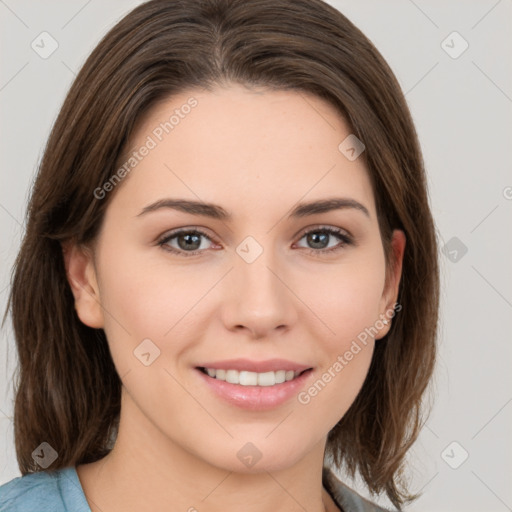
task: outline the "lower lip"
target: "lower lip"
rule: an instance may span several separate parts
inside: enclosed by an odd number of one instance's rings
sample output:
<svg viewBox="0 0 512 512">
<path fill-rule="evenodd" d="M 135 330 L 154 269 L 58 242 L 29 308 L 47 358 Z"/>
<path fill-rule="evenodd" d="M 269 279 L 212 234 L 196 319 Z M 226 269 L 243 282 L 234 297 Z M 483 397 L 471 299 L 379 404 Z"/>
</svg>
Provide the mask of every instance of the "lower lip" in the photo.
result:
<svg viewBox="0 0 512 512">
<path fill-rule="evenodd" d="M 227 401 L 227 402 L 240 408 L 251 410 L 267 410 L 275 408 L 285 403 L 298 393 L 314 370 L 307 370 L 295 379 L 271 386 L 245 386 L 238 384 L 234 384 L 211 377 L 196 368 L 195 370 L 215 394 Z"/>
</svg>

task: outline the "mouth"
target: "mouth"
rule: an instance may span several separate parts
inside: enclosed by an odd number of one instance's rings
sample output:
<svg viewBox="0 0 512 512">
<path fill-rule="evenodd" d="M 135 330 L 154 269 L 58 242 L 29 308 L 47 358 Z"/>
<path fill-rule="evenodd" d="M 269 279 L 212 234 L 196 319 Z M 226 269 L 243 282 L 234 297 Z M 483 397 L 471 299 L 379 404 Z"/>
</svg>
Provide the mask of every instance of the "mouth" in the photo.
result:
<svg viewBox="0 0 512 512">
<path fill-rule="evenodd" d="M 196 374 L 212 395 L 213 399 L 220 399 L 231 406 L 241 409 L 257 412 L 270 411 L 291 402 L 291 400 L 315 378 L 315 368 L 296 364 L 278 359 L 272 362 L 256 363 L 244 362 L 236 362 L 232 361 L 209 363 L 205 366 L 194 367 Z M 246 370 L 247 366 L 253 370 L 259 369 L 259 372 Z M 238 369 L 230 367 L 230 365 L 237 365 Z M 288 366 L 287 370 L 283 366 Z"/>
<path fill-rule="evenodd" d="M 303 370 L 286 370 L 282 369 L 274 371 L 260 372 L 256 372 L 243 370 L 229 369 L 219 369 L 203 367 L 197 367 L 197 369 L 210 378 L 241 386 L 272 387 L 287 382 L 295 380 L 307 372 L 313 371 L 311 367 Z"/>
<path fill-rule="evenodd" d="M 246 358 L 235 358 L 211 361 L 202 361 L 195 369 L 196 374 L 214 397 L 218 398 L 234 407 L 255 411 L 267 411 L 284 405 L 292 400 L 315 376 L 315 368 L 303 363 L 283 358 L 271 358 L 263 360 L 258 360 Z"/>
</svg>

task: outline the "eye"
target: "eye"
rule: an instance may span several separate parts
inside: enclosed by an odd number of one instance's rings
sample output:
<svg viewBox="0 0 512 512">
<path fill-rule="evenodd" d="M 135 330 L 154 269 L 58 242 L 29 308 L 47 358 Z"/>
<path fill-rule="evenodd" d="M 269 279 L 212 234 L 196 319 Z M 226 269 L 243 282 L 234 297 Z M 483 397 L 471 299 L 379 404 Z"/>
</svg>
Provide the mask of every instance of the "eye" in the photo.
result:
<svg viewBox="0 0 512 512">
<path fill-rule="evenodd" d="M 208 248 L 203 245 L 201 238 L 213 241 L 205 232 L 197 228 L 190 228 L 186 229 L 181 229 L 167 234 L 156 243 L 165 250 L 185 257 L 192 256 L 199 254 Z M 353 245 L 353 241 L 351 237 L 339 228 L 327 227 L 322 226 L 311 229 L 305 232 L 299 240 L 306 239 L 307 243 L 313 246 L 303 248 L 313 254 L 322 254 L 329 253 L 340 250 L 347 245 Z M 334 237 L 339 240 L 336 245 L 329 247 L 329 241 Z"/>
<path fill-rule="evenodd" d="M 176 231 L 166 235 L 158 243 L 163 249 L 173 253 L 185 256 L 192 256 L 199 253 L 206 248 L 201 243 L 202 237 L 211 241 L 210 237 L 202 231 L 196 228 L 192 229 L 184 229 Z M 178 245 L 177 248 L 170 243 L 175 241 Z"/>
<path fill-rule="evenodd" d="M 315 248 L 305 248 L 307 251 L 313 254 L 323 254 L 337 251 L 348 245 L 352 245 L 354 240 L 345 232 L 340 229 L 331 227 L 322 227 L 324 226 L 311 229 L 305 232 L 302 236 L 300 240 L 305 238 L 307 243 L 313 246 Z M 329 242 L 334 237 L 338 238 L 338 243 L 329 247 Z"/>
</svg>

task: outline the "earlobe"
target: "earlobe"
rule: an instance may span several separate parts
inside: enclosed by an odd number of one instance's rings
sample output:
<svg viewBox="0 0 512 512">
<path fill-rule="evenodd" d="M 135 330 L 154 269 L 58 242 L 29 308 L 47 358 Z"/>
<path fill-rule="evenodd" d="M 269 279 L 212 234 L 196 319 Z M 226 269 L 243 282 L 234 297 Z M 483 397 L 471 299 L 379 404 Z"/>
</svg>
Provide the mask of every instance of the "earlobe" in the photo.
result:
<svg viewBox="0 0 512 512">
<path fill-rule="evenodd" d="M 80 320 L 86 325 L 93 328 L 103 328 L 104 324 L 103 310 L 101 306 L 99 289 L 91 249 L 70 243 L 62 244 L 63 254 L 67 280 L 69 284 L 75 300 L 75 309 Z"/>
</svg>

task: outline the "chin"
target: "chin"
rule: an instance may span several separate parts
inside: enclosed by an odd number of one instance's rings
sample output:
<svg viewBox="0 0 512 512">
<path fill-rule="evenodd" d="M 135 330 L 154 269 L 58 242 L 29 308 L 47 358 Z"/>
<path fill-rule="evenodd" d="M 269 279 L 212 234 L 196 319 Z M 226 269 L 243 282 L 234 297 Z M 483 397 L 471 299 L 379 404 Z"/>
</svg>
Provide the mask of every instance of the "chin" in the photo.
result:
<svg viewBox="0 0 512 512">
<path fill-rule="evenodd" d="M 279 451 L 278 446 L 268 442 L 263 446 L 264 443 L 245 441 L 246 442 L 235 441 L 236 448 L 226 447 L 219 453 L 211 454 L 203 459 L 207 462 L 223 470 L 243 474 L 255 474 L 280 471 L 290 468 L 300 460 L 305 454 L 296 450 L 281 445 Z"/>
</svg>

